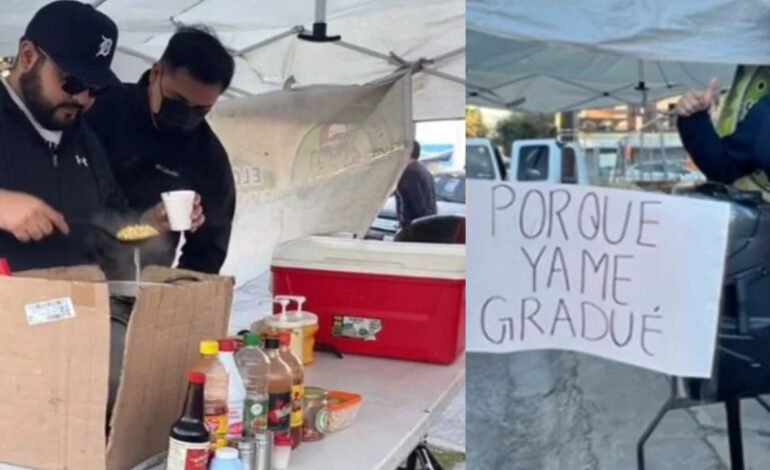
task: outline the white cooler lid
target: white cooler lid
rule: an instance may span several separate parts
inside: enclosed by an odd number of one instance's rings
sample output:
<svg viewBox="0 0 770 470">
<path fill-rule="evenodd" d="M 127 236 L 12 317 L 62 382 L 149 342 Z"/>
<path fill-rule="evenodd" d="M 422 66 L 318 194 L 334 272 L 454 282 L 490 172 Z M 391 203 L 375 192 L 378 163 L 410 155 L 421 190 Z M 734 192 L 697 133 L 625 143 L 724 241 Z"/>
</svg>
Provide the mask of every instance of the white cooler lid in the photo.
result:
<svg viewBox="0 0 770 470">
<path fill-rule="evenodd" d="M 465 245 L 457 244 L 432 244 L 320 237 L 310 237 L 280 245 L 274 253 L 273 262 L 274 267 L 333 271 L 370 274 L 379 274 L 399 276 L 458 280 L 465 279 Z"/>
</svg>

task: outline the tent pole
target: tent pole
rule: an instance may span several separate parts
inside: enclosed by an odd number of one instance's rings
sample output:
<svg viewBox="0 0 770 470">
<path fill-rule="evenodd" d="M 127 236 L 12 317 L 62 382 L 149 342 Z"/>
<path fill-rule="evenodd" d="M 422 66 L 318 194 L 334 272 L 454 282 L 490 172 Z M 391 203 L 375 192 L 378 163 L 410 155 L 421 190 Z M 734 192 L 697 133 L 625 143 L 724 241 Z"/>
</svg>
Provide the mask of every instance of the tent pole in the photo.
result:
<svg viewBox="0 0 770 470">
<path fill-rule="evenodd" d="M 276 42 L 288 37 L 301 33 L 305 32 L 304 27 L 300 26 L 296 26 L 289 30 L 279 34 L 271 37 L 259 42 L 236 51 L 235 52 L 236 55 L 241 56 L 248 54 L 258 49 Z"/>
<path fill-rule="evenodd" d="M 453 75 L 427 68 L 422 68 L 420 71 L 426 74 L 431 75 L 450 81 L 460 84 L 464 86 L 466 85 L 466 81 L 464 79 L 457 77 Z"/>
<path fill-rule="evenodd" d="M 315 23 L 325 23 L 326 19 L 326 0 L 316 0 L 315 5 Z"/>
<path fill-rule="evenodd" d="M 334 36 L 327 36 L 326 9 L 326 0 L 315 0 L 315 20 L 313 24 L 313 30 L 312 34 L 304 33 L 299 33 L 298 38 L 312 42 L 334 42 L 340 40 L 341 36 L 338 35 Z"/>
<path fill-rule="evenodd" d="M 360 46 L 343 41 L 336 41 L 335 44 L 342 47 L 371 56 L 384 60 L 392 64 L 394 64 L 393 58 L 391 56 Z M 401 65 L 400 63 L 395 65 Z"/>
<path fill-rule="evenodd" d="M 429 62 L 433 63 L 437 63 L 463 53 L 466 51 L 466 47 L 461 47 L 454 50 L 441 55 L 434 57 L 436 58 L 429 59 Z"/>
<path fill-rule="evenodd" d="M 387 55 L 374 50 L 343 41 L 336 41 L 334 44 L 354 51 L 386 61 L 391 64 L 402 67 L 412 67 L 415 65 L 421 65 L 415 72 L 421 72 L 463 85 L 466 85 L 466 81 L 459 77 L 432 69 L 426 68 L 424 63 L 434 63 L 463 52 L 466 48 L 459 48 L 434 59 L 422 60 L 410 62 L 397 56 L 393 53 Z"/>
</svg>

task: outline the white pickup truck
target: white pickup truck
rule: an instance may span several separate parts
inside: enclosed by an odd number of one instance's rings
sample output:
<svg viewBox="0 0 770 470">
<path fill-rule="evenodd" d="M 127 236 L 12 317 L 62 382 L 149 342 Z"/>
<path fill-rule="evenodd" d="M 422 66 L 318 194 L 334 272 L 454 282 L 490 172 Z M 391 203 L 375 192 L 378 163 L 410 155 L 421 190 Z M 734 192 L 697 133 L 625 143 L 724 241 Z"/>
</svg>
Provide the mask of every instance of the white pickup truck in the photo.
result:
<svg viewBox="0 0 770 470">
<path fill-rule="evenodd" d="M 547 182 L 569 184 L 594 185 L 599 184 L 599 165 L 595 158 L 589 157 L 577 142 L 563 143 L 555 139 L 526 139 L 513 141 L 511 153 L 512 158 L 510 172 L 508 180 L 512 182 Z"/>
</svg>

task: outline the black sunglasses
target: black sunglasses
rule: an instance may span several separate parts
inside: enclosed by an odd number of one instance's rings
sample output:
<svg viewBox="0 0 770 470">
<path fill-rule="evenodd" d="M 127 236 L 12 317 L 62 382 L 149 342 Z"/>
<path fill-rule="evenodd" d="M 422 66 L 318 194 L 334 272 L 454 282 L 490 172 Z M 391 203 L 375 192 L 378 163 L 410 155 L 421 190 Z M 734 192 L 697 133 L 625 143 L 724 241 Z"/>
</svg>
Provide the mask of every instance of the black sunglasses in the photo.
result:
<svg viewBox="0 0 770 470">
<path fill-rule="evenodd" d="M 65 74 L 56 63 L 44 50 L 37 46 L 38 51 L 48 60 L 49 60 L 64 78 L 61 87 L 62 91 L 72 96 L 80 94 L 87 90 L 91 97 L 95 97 L 104 93 L 108 87 L 100 86 L 87 85 L 85 82 L 74 76 Z"/>
</svg>

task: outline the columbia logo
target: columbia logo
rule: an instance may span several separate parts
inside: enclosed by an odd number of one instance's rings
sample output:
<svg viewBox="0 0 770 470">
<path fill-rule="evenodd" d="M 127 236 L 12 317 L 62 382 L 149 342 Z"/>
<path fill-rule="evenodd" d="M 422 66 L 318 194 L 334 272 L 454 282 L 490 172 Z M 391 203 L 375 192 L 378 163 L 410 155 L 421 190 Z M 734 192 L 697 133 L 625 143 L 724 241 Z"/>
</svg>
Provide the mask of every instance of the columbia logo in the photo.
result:
<svg viewBox="0 0 770 470">
<path fill-rule="evenodd" d="M 163 173 L 173 177 L 179 177 L 180 175 L 179 173 L 166 167 L 159 164 L 155 164 L 155 169 Z"/>
</svg>

